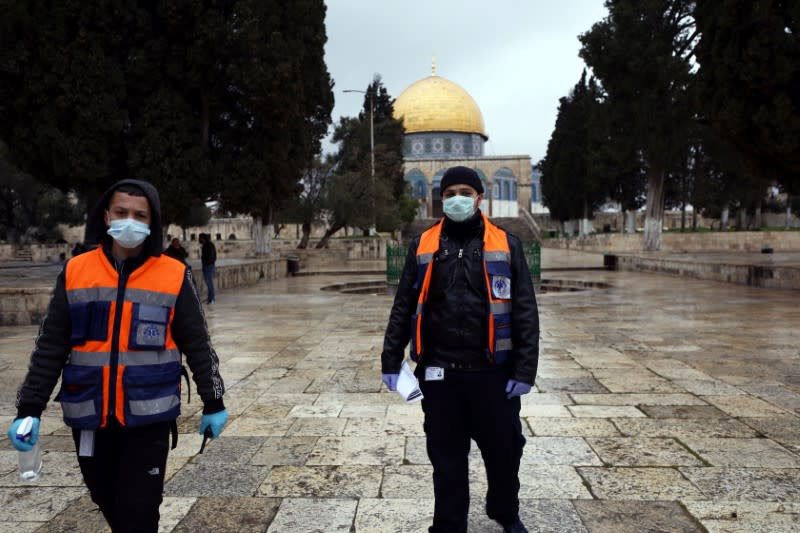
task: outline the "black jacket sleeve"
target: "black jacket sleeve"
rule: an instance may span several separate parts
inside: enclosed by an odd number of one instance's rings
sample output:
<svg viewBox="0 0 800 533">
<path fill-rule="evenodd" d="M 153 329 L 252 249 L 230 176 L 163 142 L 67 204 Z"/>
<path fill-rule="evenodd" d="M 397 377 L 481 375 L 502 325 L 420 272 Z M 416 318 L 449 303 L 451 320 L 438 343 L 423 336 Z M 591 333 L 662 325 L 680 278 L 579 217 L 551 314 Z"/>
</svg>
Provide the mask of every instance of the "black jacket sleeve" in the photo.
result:
<svg viewBox="0 0 800 533">
<path fill-rule="evenodd" d="M 383 351 L 381 356 L 382 366 L 382 373 L 389 374 L 395 374 L 399 373 L 404 356 L 405 348 L 410 341 L 411 329 L 411 319 L 415 311 L 419 294 L 419 288 L 415 287 L 417 275 L 416 252 L 419 241 L 417 237 L 410 245 L 395 297 L 385 335 Z"/>
<path fill-rule="evenodd" d="M 187 267 L 185 276 L 176 302 L 173 320 L 171 327 L 172 336 L 181 352 L 185 355 L 199 394 L 204 404 L 203 414 L 209 414 L 224 410 L 223 395 L 225 391 L 223 380 L 219 370 L 219 359 L 212 345 L 201 303 L 192 278 L 191 272 Z"/>
<path fill-rule="evenodd" d="M 538 363 L 540 330 L 537 304 L 533 285 L 521 242 L 516 237 L 509 235 L 509 243 L 511 250 L 512 284 L 512 311 L 513 321 L 512 326 L 513 346 L 512 379 L 533 385 L 536 375 Z"/>
<path fill-rule="evenodd" d="M 16 403 L 18 417 L 34 416 L 40 418 L 65 365 L 71 350 L 70 334 L 71 330 L 71 322 L 65 288 L 65 270 L 57 278 L 55 289 L 39 331 L 30 359 L 27 374 L 17 394 Z"/>
</svg>

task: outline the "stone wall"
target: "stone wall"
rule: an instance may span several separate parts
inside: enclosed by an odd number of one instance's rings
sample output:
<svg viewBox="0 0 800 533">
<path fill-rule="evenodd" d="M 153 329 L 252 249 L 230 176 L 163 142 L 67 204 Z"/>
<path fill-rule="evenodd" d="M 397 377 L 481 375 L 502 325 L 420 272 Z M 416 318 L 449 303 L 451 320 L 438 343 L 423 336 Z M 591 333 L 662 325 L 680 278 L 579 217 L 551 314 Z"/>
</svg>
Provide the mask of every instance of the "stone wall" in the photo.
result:
<svg viewBox="0 0 800 533">
<path fill-rule="evenodd" d="M 597 233 L 620 233 L 624 225 L 624 213 L 616 213 L 596 212 L 590 221 L 593 231 Z M 565 230 L 560 221 L 551 219 L 549 213 L 533 213 L 534 219 L 545 232 L 552 231 L 559 233 Z M 666 211 L 664 215 L 663 224 L 664 229 L 681 229 L 682 213 L 678 211 Z M 698 214 L 697 223 L 698 228 L 710 229 L 713 223 L 719 224 L 718 220 L 705 218 Z M 641 230 L 644 226 L 645 212 L 635 212 L 635 227 Z M 692 226 L 692 214 L 687 212 L 685 220 L 685 227 L 689 230 Z M 572 224 L 574 230 L 577 230 L 577 224 Z"/>
<path fill-rule="evenodd" d="M 262 280 L 273 280 L 287 275 L 287 264 L 285 259 L 276 258 L 258 259 L 247 260 L 230 264 L 217 264 L 215 271 L 215 288 L 218 294 L 220 289 L 232 288 L 255 284 Z M 201 265 L 193 263 L 193 272 L 201 298 L 207 299 L 207 288 L 202 273 Z"/>
<path fill-rule="evenodd" d="M 39 244 L 22 247 L 10 244 L 0 244 L 0 261 L 5 261 L 26 260 L 41 263 L 58 262 L 59 254 L 64 252 L 67 259 L 71 256 L 72 245 L 68 244 Z M 20 257 L 18 253 L 21 249 L 25 251 L 24 257 Z"/>
<path fill-rule="evenodd" d="M 52 291 L 55 279 L 47 281 L 47 287 L 6 287 L 0 288 L 0 325 L 7 326 L 40 324 L 45 315 Z M 255 284 L 262 280 L 273 280 L 286 276 L 287 272 L 286 260 L 279 258 L 256 259 L 228 264 L 221 264 L 216 267 L 215 285 L 217 290 Z M 193 269 L 199 292 L 204 299 L 207 295 L 201 269 L 199 264 L 193 264 Z"/>
<path fill-rule="evenodd" d="M 0 326 L 32 325 L 41 323 L 44 318 L 51 296 L 52 288 L 0 288 Z"/>
<path fill-rule="evenodd" d="M 318 240 L 311 240 L 306 250 L 297 250 L 298 240 L 273 240 L 273 252 L 283 255 L 318 255 L 322 257 L 327 256 L 343 261 L 350 260 L 376 260 L 385 259 L 387 239 L 383 238 L 348 238 L 346 239 L 330 239 L 328 248 L 318 250 L 314 248 Z"/>
<path fill-rule="evenodd" d="M 771 247 L 777 252 L 800 252 L 800 231 L 759 231 L 757 232 L 723 232 L 685 233 L 663 233 L 661 252 L 740 251 L 757 252 L 766 247 Z M 552 248 L 573 249 L 592 252 L 633 253 L 642 252 L 643 234 L 611 234 L 597 234 L 576 238 L 544 239 L 543 246 Z"/>
<path fill-rule="evenodd" d="M 489 188 L 486 192 L 486 199 L 490 206 L 482 208 L 491 214 L 492 190 L 493 180 L 496 172 L 502 168 L 510 169 L 516 181 L 518 206 L 525 209 L 529 208 L 531 200 L 531 160 L 529 155 L 510 155 L 503 156 L 467 157 L 444 159 L 433 158 L 427 159 L 404 159 L 404 173 L 407 174 L 414 170 L 421 172 L 425 177 L 427 184 L 427 216 L 433 216 L 433 207 L 431 193 L 432 179 L 438 171 L 460 165 L 478 169 L 487 177 Z"/>
<path fill-rule="evenodd" d="M 693 259 L 682 260 L 674 257 L 660 257 L 626 256 L 622 255 L 617 257 L 617 266 L 619 270 L 650 272 L 707 280 L 733 283 L 758 287 L 778 289 L 791 289 L 800 290 L 800 269 L 796 267 L 776 265 L 743 265 L 736 264 L 706 263 L 701 260 Z"/>
</svg>

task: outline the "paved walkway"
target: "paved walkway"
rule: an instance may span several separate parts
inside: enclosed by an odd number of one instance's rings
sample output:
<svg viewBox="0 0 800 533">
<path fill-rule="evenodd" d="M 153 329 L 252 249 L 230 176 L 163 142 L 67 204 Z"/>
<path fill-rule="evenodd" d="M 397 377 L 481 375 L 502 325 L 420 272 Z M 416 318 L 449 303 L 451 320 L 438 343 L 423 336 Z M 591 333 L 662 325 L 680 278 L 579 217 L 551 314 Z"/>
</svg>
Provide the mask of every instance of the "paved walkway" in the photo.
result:
<svg viewBox="0 0 800 533">
<path fill-rule="evenodd" d="M 532 531 L 573 532 L 707 531 L 797 531 L 800 527 L 800 317 L 796 292 L 762 289 L 649 274 L 595 270 L 553 272 L 548 278 L 609 283 L 609 289 L 541 294 L 542 354 L 535 392 L 524 397 L 522 413 L 527 439 L 521 470 L 522 518 Z M 197 456 L 201 438 L 195 434 L 201 407 L 195 396 L 180 418 L 180 444 L 169 458 L 161 531 L 267 532 L 422 532 L 429 524 L 433 509 L 431 471 L 426 457 L 420 405 L 404 405 L 395 394 L 380 388 L 379 352 L 392 297 L 320 291 L 323 286 L 364 277 L 310 276 L 284 279 L 234 291 L 222 291 L 207 316 L 228 389 L 225 400 L 232 418 L 222 437 Z M 107 530 L 83 489 L 70 438 L 56 406 L 49 408 L 43 420 L 44 474 L 36 486 L 20 486 L 15 479 L 16 455 L 7 444 L 0 446 L 0 531 L 94 532 Z M 22 378 L 37 327 L 0 328 L 0 426 L 6 429 L 12 417 L 15 390 Z M 486 485 L 478 452 L 471 460 L 472 495 L 471 532 L 491 533 L 501 531 L 481 513 Z"/>
</svg>

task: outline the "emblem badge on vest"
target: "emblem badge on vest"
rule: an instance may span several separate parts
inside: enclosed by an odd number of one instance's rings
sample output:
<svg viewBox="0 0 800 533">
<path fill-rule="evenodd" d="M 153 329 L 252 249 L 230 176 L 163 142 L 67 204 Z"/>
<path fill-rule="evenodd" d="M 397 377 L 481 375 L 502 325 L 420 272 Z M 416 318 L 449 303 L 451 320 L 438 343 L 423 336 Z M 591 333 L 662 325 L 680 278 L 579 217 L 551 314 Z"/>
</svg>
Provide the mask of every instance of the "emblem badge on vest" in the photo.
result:
<svg viewBox="0 0 800 533">
<path fill-rule="evenodd" d="M 160 332 L 158 328 L 154 326 L 151 325 L 146 328 L 144 332 L 144 336 L 150 339 L 156 339 L 160 337 Z"/>
<path fill-rule="evenodd" d="M 511 282 L 510 278 L 503 276 L 493 276 L 491 281 L 492 293 L 495 298 L 504 299 L 511 299 Z"/>
</svg>

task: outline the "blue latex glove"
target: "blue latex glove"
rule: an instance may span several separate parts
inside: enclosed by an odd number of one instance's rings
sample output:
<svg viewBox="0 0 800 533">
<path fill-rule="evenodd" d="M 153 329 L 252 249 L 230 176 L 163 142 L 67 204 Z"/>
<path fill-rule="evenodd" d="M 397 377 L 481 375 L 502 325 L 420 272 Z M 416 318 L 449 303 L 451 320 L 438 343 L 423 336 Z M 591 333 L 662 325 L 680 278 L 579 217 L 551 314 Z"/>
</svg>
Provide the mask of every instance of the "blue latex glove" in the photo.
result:
<svg viewBox="0 0 800 533">
<path fill-rule="evenodd" d="M 199 434 L 203 435 L 208 427 L 210 428 L 212 433 L 211 438 L 214 439 L 219 437 L 228 418 L 228 414 L 226 409 L 215 413 L 202 415 L 201 421 L 199 429 Z"/>
<path fill-rule="evenodd" d="M 505 390 L 507 394 L 507 398 L 509 399 L 529 393 L 533 387 L 531 385 L 512 379 L 510 379 L 507 383 Z"/>
<path fill-rule="evenodd" d="M 397 384 L 399 377 L 399 373 L 397 374 L 382 374 L 382 381 L 390 391 L 397 391 Z"/>
<path fill-rule="evenodd" d="M 39 434 L 40 420 L 38 417 L 33 417 L 33 422 L 29 439 L 22 441 L 17 439 L 17 431 L 23 420 L 23 418 L 19 418 L 14 421 L 8 431 L 7 435 L 13 446 L 16 450 L 24 452 L 32 450 L 34 445 L 37 443 Z"/>
</svg>

